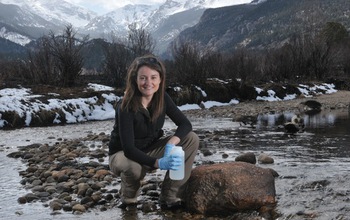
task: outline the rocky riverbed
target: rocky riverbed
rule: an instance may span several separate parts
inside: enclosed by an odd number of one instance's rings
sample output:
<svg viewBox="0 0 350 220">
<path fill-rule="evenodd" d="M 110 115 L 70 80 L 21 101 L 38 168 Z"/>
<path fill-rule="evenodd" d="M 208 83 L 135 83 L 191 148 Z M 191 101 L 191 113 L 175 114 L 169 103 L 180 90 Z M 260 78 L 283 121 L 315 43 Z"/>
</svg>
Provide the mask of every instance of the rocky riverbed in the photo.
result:
<svg viewBox="0 0 350 220">
<path fill-rule="evenodd" d="M 81 128 L 81 135 L 66 136 L 58 131 L 66 130 L 69 134 L 69 129 L 77 125 L 61 126 L 48 137 L 26 137 L 27 145 L 8 146 L 9 139 L 6 144 L 2 144 L 9 157 L 20 160 L 26 165 L 19 171 L 21 187 L 27 192 L 16 196 L 18 204 L 23 206 L 29 204 L 43 204 L 41 212 L 48 212 L 42 215 L 60 219 L 70 219 L 76 216 L 88 219 L 95 215 L 103 219 L 111 219 L 117 215 L 122 219 L 140 219 L 144 218 L 153 219 L 165 218 L 170 219 L 204 219 L 204 217 L 185 212 L 170 213 L 160 211 L 157 202 L 159 191 L 164 173 L 158 172 L 148 175 L 143 185 L 139 209 L 122 212 L 115 207 L 119 200 L 119 179 L 109 172 L 107 164 L 107 145 L 113 121 L 90 123 Z M 331 180 L 322 177 L 314 178 L 315 173 L 321 172 L 321 176 L 334 171 L 328 165 L 326 173 L 322 173 L 321 165 L 308 160 L 309 167 L 294 157 L 292 161 L 288 155 L 301 151 L 298 146 L 303 146 L 303 142 L 312 141 L 312 133 L 307 133 L 293 140 L 287 137 L 269 133 L 262 134 L 249 127 L 241 127 L 241 121 L 251 117 L 256 118 L 258 114 L 292 112 L 300 112 L 299 103 L 311 98 L 298 98 L 294 100 L 277 102 L 246 102 L 231 106 L 214 107 L 209 109 L 193 110 L 184 112 L 193 120 L 195 131 L 200 135 L 202 146 L 195 165 L 207 164 L 233 160 L 242 153 L 248 151 L 253 152 L 258 156 L 262 151 L 271 155 L 275 162 L 271 167 L 275 169 L 285 177 L 281 181 L 284 186 L 278 187 L 280 204 L 275 219 L 328 219 L 323 210 L 307 209 L 319 200 L 329 204 L 327 192 L 332 195 L 340 207 L 334 207 L 335 219 L 347 219 L 346 213 L 350 211 L 343 204 L 349 202 L 345 199 L 350 193 L 347 189 L 342 190 L 336 187 L 344 187 L 350 175 L 343 175 L 350 160 L 345 158 L 337 159 L 344 163 L 336 163 L 328 158 L 324 165 L 331 164 L 342 171 L 333 175 Z M 323 105 L 323 111 L 334 110 L 341 110 L 347 112 L 350 100 L 350 91 L 341 91 L 331 94 L 312 97 Z M 294 184 L 299 185 L 299 189 L 311 195 L 313 190 L 320 191 L 305 207 L 294 198 L 299 191 L 290 186 Z M 262 219 L 258 212 L 252 211 L 245 213 L 241 213 L 226 219 Z M 314 169 L 312 178 L 304 177 L 305 181 L 299 180 L 297 170 L 310 168 Z M 27 215 L 28 209 L 23 211 L 14 211 L 4 216 L 18 215 L 25 219 L 32 217 Z M 272 144 L 268 138 L 275 139 L 282 143 L 281 149 L 273 149 L 266 145 Z M 15 144 L 15 132 L 5 131 L 9 135 L 14 135 L 12 139 Z M 173 129 L 172 124 L 166 124 L 167 132 Z M 288 202 L 288 195 L 297 205 L 295 206 Z M 43 129 L 43 133 L 50 134 L 51 129 Z M 94 129 L 102 124 L 106 127 Z M 219 217 L 209 217 L 213 219 L 222 219 Z M 264 144 L 258 145 L 265 138 Z M 295 149 L 290 153 L 290 147 Z M 87 133 L 84 129 L 92 131 Z"/>
</svg>

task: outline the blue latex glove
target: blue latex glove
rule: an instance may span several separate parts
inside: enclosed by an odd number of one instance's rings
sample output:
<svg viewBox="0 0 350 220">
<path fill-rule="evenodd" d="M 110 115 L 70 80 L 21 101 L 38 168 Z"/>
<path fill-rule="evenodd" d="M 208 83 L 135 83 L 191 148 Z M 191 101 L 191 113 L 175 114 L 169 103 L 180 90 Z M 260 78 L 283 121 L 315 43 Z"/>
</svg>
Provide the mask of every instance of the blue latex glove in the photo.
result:
<svg viewBox="0 0 350 220">
<path fill-rule="evenodd" d="M 162 157 L 166 157 L 170 156 L 171 150 L 173 149 L 174 145 L 173 144 L 169 144 L 169 143 L 165 145 L 165 147 L 164 156 Z"/>
<path fill-rule="evenodd" d="M 178 170 L 182 162 L 182 158 L 180 156 L 174 155 L 168 155 L 170 156 L 160 158 L 158 161 L 158 165 L 161 170 Z"/>
</svg>

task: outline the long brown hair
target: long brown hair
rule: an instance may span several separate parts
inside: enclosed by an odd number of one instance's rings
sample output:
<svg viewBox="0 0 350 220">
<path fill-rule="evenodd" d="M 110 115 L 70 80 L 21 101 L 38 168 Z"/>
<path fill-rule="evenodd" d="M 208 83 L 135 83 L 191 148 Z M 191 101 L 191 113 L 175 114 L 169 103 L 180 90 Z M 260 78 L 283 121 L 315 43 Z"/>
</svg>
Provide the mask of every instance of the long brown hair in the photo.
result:
<svg viewBox="0 0 350 220">
<path fill-rule="evenodd" d="M 128 69 L 126 81 L 126 88 L 125 92 L 121 106 L 121 109 L 127 111 L 131 110 L 135 112 L 139 111 L 143 107 L 141 101 L 142 93 L 138 90 L 137 81 L 137 77 L 138 71 L 142 66 L 146 66 L 158 72 L 161 80 L 158 91 L 153 96 L 150 104 L 150 108 L 152 113 L 151 120 L 153 123 L 159 117 L 162 112 L 164 108 L 165 79 L 166 71 L 164 65 L 158 58 L 153 55 L 147 55 L 136 58 L 131 64 Z"/>
</svg>

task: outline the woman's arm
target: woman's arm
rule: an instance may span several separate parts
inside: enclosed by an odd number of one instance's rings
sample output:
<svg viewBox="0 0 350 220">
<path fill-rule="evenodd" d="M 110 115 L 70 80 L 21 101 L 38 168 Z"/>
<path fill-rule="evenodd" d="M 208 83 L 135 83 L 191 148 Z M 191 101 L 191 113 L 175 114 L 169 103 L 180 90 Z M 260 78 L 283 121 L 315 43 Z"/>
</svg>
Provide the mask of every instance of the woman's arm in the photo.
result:
<svg viewBox="0 0 350 220">
<path fill-rule="evenodd" d="M 188 119 L 176 105 L 171 98 L 166 92 L 165 94 L 166 114 L 177 126 L 174 136 L 170 139 L 168 143 L 175 143 L 174 145 L 178 144 L 182 138 L 186 136 L 191 130 L 192 132 L 192 125 L 190 121 Z"/>
</svg>

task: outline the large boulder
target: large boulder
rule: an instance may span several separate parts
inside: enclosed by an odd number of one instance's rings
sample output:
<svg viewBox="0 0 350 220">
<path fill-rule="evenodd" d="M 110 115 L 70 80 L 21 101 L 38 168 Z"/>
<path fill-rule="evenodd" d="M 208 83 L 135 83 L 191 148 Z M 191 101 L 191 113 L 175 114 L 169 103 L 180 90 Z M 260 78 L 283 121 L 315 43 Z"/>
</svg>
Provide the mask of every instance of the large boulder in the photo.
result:
<svg viewBox="0 0 350 220">
<path fill-rule="evenodd" d="M 186 204 L 186 208 L 190 211 L 196 213 L 209 215 L 213 214 L 228 215 L 239 211 L 248 210 L 257 210 L 263 207 L 270 206 L 268 207 L 274 206 L 276 202 L 275 197 L 275 181 L 271 170 L 262 168 L 255 165 L 243 162 L 231 162 L 229 163 L 225 163 L 210 165 L 205 165 L 199 166 L 194 169 L 188 182 L 186 190 L 184 194 L 184 200 Z"/>
</svg>

